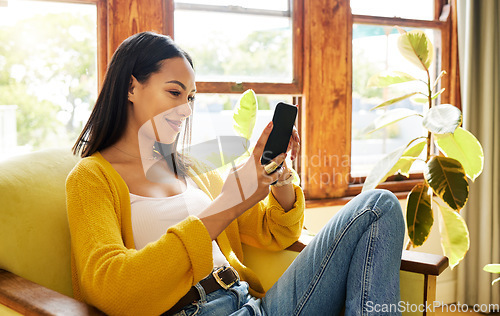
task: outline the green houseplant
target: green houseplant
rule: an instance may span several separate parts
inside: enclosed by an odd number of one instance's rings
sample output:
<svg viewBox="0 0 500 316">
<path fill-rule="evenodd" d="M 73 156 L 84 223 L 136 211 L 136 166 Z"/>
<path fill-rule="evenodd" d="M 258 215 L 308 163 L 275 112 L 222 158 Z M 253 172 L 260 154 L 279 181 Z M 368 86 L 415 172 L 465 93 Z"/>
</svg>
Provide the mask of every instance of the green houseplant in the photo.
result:
<svg viewBox="0 0 500 316">
<path fill-rule="evenodd" d="M 485 271 L 493 273 L 497 273 L 500 274 L 500 264 L 488 264 L 484 266 L 483 269 Z M 492 281 L 492 285 L 496 282 L 500 281 L 500 277 Z"/>
<path fill-rule="evenodd" d="M 400 34 L 398 41 L 398 48 L 402 56 L 426 74 L 426 79 L 422 80 L 400 71 L 386 71 L 371 77 L 367 85 L 381 88 L 396 84 L 413 81 L 422 83 L 422 90 L 410 91 L 402 96 L 388 100 L 372 109 L 380 109 L 409 98 L 414 102 L 425 104 L 427 109 L 423 115 L 415 111 L 403 108 L 388 110 L 373 121 L 367 129 L 369 133 L 395 123 L 409 117 L 421 117 L 422 124 L 428 135 L 409 140 L 407 144 L 388 154 L 376 163 L 364 184 L 363 191 L 372 189 L 392 175 L 397 174 L 408 176 L 411 167 L 416 160 L 425 160 L 424 180 L 413 188 L 408 196 L 406 214 L 409 242 L 406 248 L 421 246 L 427 239 L 434 221 L 433 206 L 438 208 L 441 245 L 445 255 L 449 258 L 451 268 L 455 267 L 464 257 L 469 247 L 469 236 L 467 226 L 459 212 L 467 202 L 469 191 L 468 177 L 472 183 L 482 172 L 484 159 L 481 144 L 472 134 L 460 126 L 462 122 L 462 112 L 452 104 L 437 104 L 438 97 L 445 89 L 437 90 L 439 81 L 447 73 L 443 70 L 433 81 L 429 70 L 434 58 L 433 44 L 423 31 L 415 30 L 408 32 L 398 27 Z M 432 145 L 436 146 L 442 154 L 432 154 Z M 424 151 L 426 158 L 419 158 Z"/>
</svg>

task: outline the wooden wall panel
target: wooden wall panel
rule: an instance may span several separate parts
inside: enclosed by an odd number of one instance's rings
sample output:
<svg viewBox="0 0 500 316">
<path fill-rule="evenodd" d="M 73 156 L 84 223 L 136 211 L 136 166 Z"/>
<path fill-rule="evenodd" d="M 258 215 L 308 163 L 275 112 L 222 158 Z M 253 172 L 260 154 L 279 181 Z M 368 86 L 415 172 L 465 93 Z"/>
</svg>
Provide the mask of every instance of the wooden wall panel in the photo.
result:
<svg viewBox="0 0 500 316">
<path fill-rule="evenodd" d="M 164 33 L 168 29 L 164 7 L 165 5 L 165 0 L 96 0 L 98 21 L 97 25 L 98 31 L 98 75 L 99 87 L 101 87 L 106 72 L 107 66 L 116 48 L 128 37 L 138 32 L 147 31 L 153 31 L 159 33 Z"/>
<path fill-rule="evenodd" d="M 349 157 L 350 153 L 351 117 L 351 61 L 352 33 L 350 5 L 349 1 L 335 0 L 304 0 L 305 13 L 304 20 L 304 84 L 303 93 L 305 104 L 301 112 L 302 148 L 301 175 L 307 199 L 313 199 L 343 196 L 348 186 L 350 164 Z"/>
<path fill-rule="evenodd" d="M 108 26 L 108 58 L 110 58 L 120 43 L 128 37 L 138 32 L 147 31 L 153 31 L 159 33 L 163 33 L 165 29 L 164 20 L 163 0 L 108 0 L 107 12 Z"/>
</svg>

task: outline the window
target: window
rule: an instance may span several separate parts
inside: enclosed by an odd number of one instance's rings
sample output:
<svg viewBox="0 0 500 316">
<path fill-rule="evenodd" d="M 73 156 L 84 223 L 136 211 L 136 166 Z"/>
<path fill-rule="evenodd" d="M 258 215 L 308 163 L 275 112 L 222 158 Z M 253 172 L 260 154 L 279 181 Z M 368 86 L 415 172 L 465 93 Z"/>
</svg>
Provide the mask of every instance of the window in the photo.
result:
<svg viewBox="0 0 500 316">
<path fill-rule="evenodd" d="M 97 41 L 96 37 L 97 15 L 96 5 L 38 1 L 17 1 L 7 1 L 7 6 L 0 7 L 0 87 L 0 159 L 17 154 L 49 147 L 62 146 L 71 147 L 89 115 L 97 94 Z"/>
<path fill-rule="evenodd" d="M 173 36 L 176 42 L 193 56 L 195 63 L 199 91 L 203 93 L 238 93 L 253 88 L 258 94 L 300 94 L 301 54 L 300 20 L 296 11 L 298 0 L 254 1 L 243 0 L 235 1 L 218 0 L 209 2 L 197 0 L 177 0 L 173 2 L 173 12 L 166 13 L 174 21 L 167 33 Z"/>
<path fill-rule="evenodd" d="M 394 17 L 406 19 L 433 20 L 434 18 L 435 0 L 422 0 L 418 1 L 410 0 L 380 0 L 376 1 L 370 0 L 350 0 L 350 6 L 353 15 L 362 15 L 384 17 Z"/>
<path fill-rule="evenodd" d="M 245 6 L 222 5 L 225 1 L 212 1 L 210 5 L 202 4 L 197 1 L 185 2 L 176 1 L 174 20 L 174 36 L 178 44 L 191 54 L 196 63 L 198 81 L 245 82 L 276 82 L 291 83 L 293 79 L 292 48 L 292 23 L 288 6 L 288 1 L 274 1 L 276 8 L 271 9 L 262 1 L 246 1 Z"/>
<path fill-rule="evenodd" d="M 309 207 L 342 204 L 350 197 L 360 193 L 364 179 L 381 155 L 389 151 L 412 134 L 419 135 L 424 131 L 408 129 L 404 123 L 369 136 L 361 132 L 374 115 L 368 111 L 379 101 L 397 93 L 396 87 L 382 91 L 366 88 L 366 82 L 371 75 L 385 69 L 403 65 L 394 54 L 396 50 L 391 48 L 397 35 L 393 29 L 394 24 L 406 29 L 422 29 L 433 39 L 436 48 L 437 64 L 435 69 L 447 69 L 448 75 L 440 82 L 446 90 L 441 96 L 441 103 L 456 104 L 458 87 L 455 29 L 456 21 L 455 1 L 437 0 L 414 1 L 408 0 L 352 0 L 348 1 L 315 1 L 305 2 L 304 14 L 304 50 L 303 97 L 305 103 L 302 107 L 301 133 L 303 142 L 300 174 Z M 400 193 L 399 197 L 406 197 L 408 190 L 417 182 L 422 181 L 422 175 L 416 169 L 409 179 L 391 177 L 381 187 Z M 411 103 L 402 103 L 393 106 L 408 107 L 421 111 L 425 110 Z"/>
<path fill-rule="evenodd" d="M 299 118 L 297 122 L 302 141 L 301 156 L 296 167 L 301 176 L 301 181 L 309 206 L 343 203 L 350 197 L 359 193 L 370 162 L 361 160 L 364 139 L 358 132 L 364 127 L 356 116 L 363 115 L 363 104 L 380 92 L 361 91 L 369 72 L 384 68 L 385 57 L 368 63 L 362 55 L 384 56 L 385 45 L 392 42 L 392 25 L 398 25 L 407 29 L 416 28 L 426 30 L 434 39 L 442 68 L 448 72 L 441 83 L 446 90 L 441 96 L 441 103 L 449 103 L 459 106 L 458 61 L 456 35 L 456 0 L 329 0 L 307 1 L 302 0 L 250 1 L 155 0 L 145 7 L 137 0 L 132 0 L 130 5 L 122 5 L 121 0 L 110 0 L 108 7 L 114 12 L 100 12 L 100 43 L 105 45 L 100 52 L 100 65 L 105 65 L 106 53 L 113 52 L 122 40 L 136 32 L 150 30 L 163 31 L 193 55 L 196 69 L 198 94 L 194 114 L 205 111 L 212 121 L 221 115 L 227 115 L 239 93 L 251 88 L 261 97 L 269 98 L 270 110 L 277 99 L 291 98 L 293 103 L 299 103 Z M 280 60 L 270 76 L 261 64 L 245 62 L 251 57 L 248 52 L 264 53 L 268 46 L 271 52 L 279 51 Z M 381 186 L 396 192 L 408 191 L 416 181 L 422 181 L 422 176 L 416 173 L 408 180 L 390 179 Z M 249 32 L 263 33 L 271 30 L 280 32 L 278 44 L 289 48 L 273 50 L 277 42 L 256 40 L 248 42 Z M 387 138 L 379 138 L 377 142 L 386 142 L 387 148 L 405 130 L 399 127 L 399 131 L 387 131 Z M 212 27 L 220 21 L 226 22 L 222 27 L 235 29 L 253 27 L 237 35 L 219 27 L 214 31 Z M 211 48 L 215 44 L 224 45 L 223 49 Z M 237 21 L 249 21 L 249 16 L 251 21 L 238 26 Z M 238 51 L 238 43 L 247 45 Z M 375 43 L 371 50 L 366 49 L 371 43 Z M 197 56 L 199 50 L 207 55 Z M 215 111 L 212 103 L 219 103 Z M 203 44 L 207 50 L 200 50 Z M 362 69 L 364 62 L 368 69 Z M 251 22 L 266 21 L 261 24 Z"/>
<path fill-rule="evenodd" d="M 414 138 L 427 134 L 424 129 L 413 129 L 418 118 L 409 118 L 369 135 L 360 133 L 368 122 L 380 114 L 368 110 L 384 100 L 404 94 L 410 84 L 395 86 L 384 89 L 372 89 L 366 87 L 367 80 L 371 75 L 384 70 L 401 70 L 420 78 L 423 74 L 402 58 L 398 52 L 396 41 L 399 34 L 392 26 L 397 25 L 407 30 L 417 29 L 424 30 L 434 44 L 435 50 L 435 61 L 431 70 L 431 78 L 435 78 L 441 69 L 444 61 L 449 66 L 449 60 L 444 60 L 451 55 L 450 46 L 446 42 L 450 37 L 450 17 L 445 15 L 449 12 L 450 5 L 443 5 L 442 1 L 427 0 L 423 1 L 394 1 L 390 0 L 378 1 L 351 0 L 351 9 L 353 13 L 352 36 L 352 117 L 351 150 L 351 180 L 350 184 L 351 192 L 357 192 L 361 187 L 355 183 L 362 183 L 374 165 L 381 157 Z M 421 113 L 425 110 L 424 106 L 414 103 L 409 98 L 378 112 L 396 108 L 410 108 Z M 412 179 L 421 178 L 421 171 L 424 164 L 415 164 L 412 168 Z M 396 184 L 386 186 L 394 191 L 405 191 L 407 186 Z"/>
<path fill-rule="evenodd" d="M 195 103 L 192 145 L 213 139 L 217 136 L 233 135 L 232 126 L 232 110 L 241 93 L 248 89 L 252 89 L 256 92 L 258 100 L 258 113 L 253 135 L 250 141 L 254 145 L 261 132 L 271 119 L 277 102 L 297 103 L 298 99 L 293 97 L 300 94 L 299 75 L 302 68 L 299 64 L 302 55 L 300 49 L 301 39 L 294 30 L 300 27 L 300 23 L 294 14 L 295 10 L 293 3 L 299 1 L 281 0 L 271 1 L 257 0 L 248 1 L 244 0 L 234 1 L 219 0 L 210 2 L 197 0 L 172 1 L 173 13 L 166 13 L 173 18 L 173 29 L 168 31 L 179 45 L 190 54 L 194 62 L 198 92 Z"/>
<path fill-rule="evenodd" d="M 423 127 L 415 130 L 422 118 L 411 117 L 370 134 L 365 133 L 365 127 L 377 117 L 386 111 L 397 108 L 407 108 L 424 115 L 425 105 L 414 103 L 410 98 L 395 104 L 376 111 L 369 110 L 386 100 L 401 96 L 411 91 L 419 91 L 422 87 L 421 82 L 412 82 L 393 86 L 383 89 L 369 88 L 366 83 L 372 75 L 387 70 L 397 70 L 406 72 L 419 79 L 427 80 L 425 73 L 414 66 L 401 56 L 397 48 L 397 40 L 400 34 L 393 26 L 383 25 L 355 24 L 353 26 L 352 57 L 353 62 L 352 103 L 351 170 L 352 178 L 367 176 L 377 162 L 385 155 L 406 144 L 410 140 L 420 136 L 426 136 L 426 131 Z M 440 31 L 431 29 L 423 29 L 435 45 L 435 61 L 431 70 L 431 78 L 435 79 L 440 68 L 440 51 L 439 47 Z M 418 160 L 412 167 L 415 172 L 423 171 L 423 165 Z"/>
</svg>

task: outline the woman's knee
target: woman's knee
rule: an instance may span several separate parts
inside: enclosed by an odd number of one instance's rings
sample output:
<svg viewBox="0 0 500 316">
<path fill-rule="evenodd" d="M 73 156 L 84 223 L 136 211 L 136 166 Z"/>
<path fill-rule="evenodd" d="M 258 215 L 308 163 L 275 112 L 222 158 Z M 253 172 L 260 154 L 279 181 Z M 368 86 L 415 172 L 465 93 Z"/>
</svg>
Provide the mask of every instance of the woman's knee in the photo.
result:
<svg viewBox="0 0 500 316">
<path fill-rule="evenodd" d="M 380 216 L 384 216 L 388 217 L 393 224 L 394 228 L 395 229 L 400 231 L 401 235 L 404 235 L 405 229 L 405 223 L 403 213 L 400 202 L 396 196 L 391 192 L 387 190 L 383 189 L 375 189 L 369 191 L 374 197 L 377 201 L 377 211 L 381 212 Z"/>
</svg>

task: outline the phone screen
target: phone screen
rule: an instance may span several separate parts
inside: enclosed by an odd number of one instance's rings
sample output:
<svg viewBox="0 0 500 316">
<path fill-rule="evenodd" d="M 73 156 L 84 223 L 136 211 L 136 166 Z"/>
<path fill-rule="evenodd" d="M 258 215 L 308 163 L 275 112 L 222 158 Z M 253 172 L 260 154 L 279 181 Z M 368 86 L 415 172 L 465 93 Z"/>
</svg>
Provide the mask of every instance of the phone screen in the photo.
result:
<svg viewBox="0 0 500 316">
<path fill-rule="evenodd" d="M 273 128 L 265 146 L 261 160 L 261 164 L 266 164 L 280 154 L 286 152 L 293 129 L 297 114 L 297 107 L 286 103 L 281 102 L 276 105 L 273 117 Z"/>
</svg>

